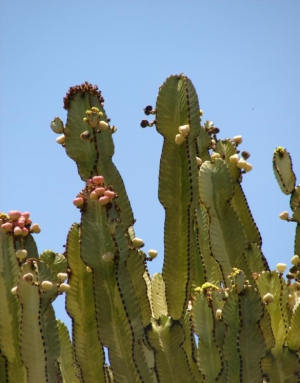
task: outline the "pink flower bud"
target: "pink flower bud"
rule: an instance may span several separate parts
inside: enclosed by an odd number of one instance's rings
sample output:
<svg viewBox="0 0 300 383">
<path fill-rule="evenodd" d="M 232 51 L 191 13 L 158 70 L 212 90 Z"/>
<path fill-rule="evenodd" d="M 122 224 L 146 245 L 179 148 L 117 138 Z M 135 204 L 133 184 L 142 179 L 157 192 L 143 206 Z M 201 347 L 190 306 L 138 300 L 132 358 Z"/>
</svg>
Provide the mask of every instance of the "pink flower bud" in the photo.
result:
<svg viewBox="0 0 300 383">
<path fill-rule="evenodd" d="M 21 216 L 21 212 L 16 210 L 10 210 L 8 214 L 11 219 L 16 220 L 20 218 Z"/>
<path fill-rule="evenodd" d="M 14 229 L 14 235 L 21 236 L 19 235 L 23 235 L 23 231 L 22 228 L 21 228 L 18 226 L 17 225 Z"/>
<path fill-rule="evenodd" d="M 83 205 L 84 201 L 85 200 L 81 197 L 78 197 L 73 200 L 73 204 L 78 207 L 81 207 Z"/>
<path fill-rule="evenodd" d="M 86 184 L 89 185 L 93 184 L 93 183 L 92 179 L 90 179 L 86 181 Z"/>
<path fill-rule="evenodd" d="M 106 196 L 110 199 L 113 199 L 115 196 L 115 192 L 110 190 L 106 190 L 104 193 L 104 196 Z"/>
<path fill-rule="evenodd" d="M 25 219 L 22 219 L 22 217 L 18 219 L 17 224 L 19 227 L 24 228 L 25 224 Z"/>
<path fill-rule="evenodd" d="M 21 214 L 21 219 L 23 216 L 27 224 L 30 214 L 29 212 L 24 212 L 22 213 Z"/>
<path fill-rule="evenodd" d="M 5 232 L 8 232 L 12 230 L 12 224 L 9 222 L 2 224 L 1 227 Z"/>
<path fill-rule="evenodd" d="M 31 230 L 32 232 L 37 234 L 41 232 L 41 230 L 40 226 L 36 223 L 31 226 Z"/>
<path fill-rule="evenodd" d="M 100 187 L 95 189 L 95 193 L 99 196 L 103 196 L 105 192 L 105 188 L 104 187 Z"/>
<path fill-rule="evenodd" d="M 99 202 L 101 205 L 105 205 L 109 202 L 109 198 L 106 196 L 101 197 L 99 198 Z"/>
<path fill-rule="evenodd" d="M 32 221 L 29 217 L 26 221 L 27 224 L 30 225 L 32 224 Z"/>
<path fill-rule="evenodd" d="M 29 234 L 29 230 L 27 228 L 23 228 L 22 231 L 22 236 L 27 236 Z"/>
<path fill-rule="evenodd" d="M 104 177 L 100 175 L 101 176 L 94 176 L 92 179 L 92 181 L 96 184 L 100 184 L 104 183 Z"/>
</svg>

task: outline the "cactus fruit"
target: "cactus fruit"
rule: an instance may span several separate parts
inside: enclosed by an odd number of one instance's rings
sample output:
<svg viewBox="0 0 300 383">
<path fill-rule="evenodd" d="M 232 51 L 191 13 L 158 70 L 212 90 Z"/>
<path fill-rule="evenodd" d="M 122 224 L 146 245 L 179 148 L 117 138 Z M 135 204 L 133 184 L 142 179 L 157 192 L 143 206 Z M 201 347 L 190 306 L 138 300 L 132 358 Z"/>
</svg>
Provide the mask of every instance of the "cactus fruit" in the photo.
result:
<svg viewBox="0 0 300 383">
<path fill-rule="evenodd" d="M 262 252 L 262 240 L 251 213 L 242 188 L 242 175 L 252 169 L 247 151 L 239 154 L 238 145 L 242 143 L 242 136 L 222 140 L 216 136 L 220 131 L 211 120 L 202 121 L 203 115 L 194 86 L 184 74 L 170 76 L 160 87 L 155 107 L 148 105 L 144 110 L 146 115 L 155 115 L 155 121 L 142 120 L 141 127 L 154 126 L 164 140 L 159 173 L 159 199 L 165 211 L 164 245 L 164 261 L 162 273 L 149 276 L 146 263 L 156 259 L 158 252 L 152 249 L 143 253 L 144 241 L 136 236 L 133 225 L 135 221 L 123 181 L 113 162 L 114 146 L 111 134 L 117 129 L 110 125 L 104 107 L 104 100 L 98 88 L 86 82 L 70 88 L 64 100 L 64 106 L 68 113 L 66 126 L 57 116 L 51 123 L 51 130 L 61 135 L 57 140 L 76 163 L 84 187 L 72 202 L 80 209 L 81 221 L 72 225 L 68 234 L 63 255 L 46 249 L 39 257 L 33 235 L 40 232 L 39 224 L 32 224 L 29 212 L 12 211 L 0 215 L 0 380 L 7 383 L 41 383 L 126 382 L 130 383 L 185 382 L 300 382 L 300 263 L 298 254 L 292 257 L 291 266 L 285 275 L 287 265 L 280 263 L 275 271 L 271 271 Z M 279 146 L 273 154 L 273 169 L 280 188 L 284 194 L 291 195 L 291 218 L 288 212 L 281 213 L 280 218 L 296 225 L 295 254 L 300 252 L 300 189 L 296 182 L 289 153 Z M 72 320 L 72 341 L 63 322 L 55 320 L 52 302 L 65 291 L 66 295 L 66 310 Z"/>
</svg>

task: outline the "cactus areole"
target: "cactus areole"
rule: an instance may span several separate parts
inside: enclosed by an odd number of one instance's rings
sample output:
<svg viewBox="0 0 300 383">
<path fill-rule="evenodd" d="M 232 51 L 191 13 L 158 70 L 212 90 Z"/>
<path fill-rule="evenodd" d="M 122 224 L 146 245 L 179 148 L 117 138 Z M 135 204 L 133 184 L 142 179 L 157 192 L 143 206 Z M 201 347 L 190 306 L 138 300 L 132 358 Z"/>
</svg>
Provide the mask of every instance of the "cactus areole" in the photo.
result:
<svg viewBox="0 0 300 383">
<path fill-rule="evenodd" d="M 160 163 L 158 195 L 165 212 L 163 270 L 150 276 L 146 265 L 160 255 L 141 239 L 143 233 L 135 233 L 133 212 L 121 177 L 113 162 L 114 146 L 112 135 L 117 130 L 107 117 L 102 95 L 97 86 L 86 83 L 70 88 L 63 102 L 68 114 L 65 124 L 58 116 L 52 120 L 51 127 L 61 148 L 77 165 L 79 176 L 84 182 L 83 190 L 74 191 L 73 204 L 80 211 L 81 219 L 68 230 L 64 254 L 49 250 L 38 253 L 34 238 L 41 230 L 38 224 L 32 224 L 30 213 L 13 210 L 0 214 L 0 383 L 140 383 L 224 382 L 235 383 L 300 382 L 300 195 L 289 154 L 282 146 L 274 150 L 273 169 L 281 191 L 290 197 L 290 212 L 284 211 L 284 205 L 277 213 L 280 219 L 296 227 L 294 252 L 284 257 L 291 260 L 290 270 L 285 263 L 277 263 L 277 270 L 271 271 L 261 249 L 262 240 L 249 208 L 242 186 L 243 177 L 255 177 L 255 171 L 248 174 L 252 167 L 247 161 L 250 155 L 246 150 L 240 154 L 240 146 L 244 145 L 241 134 L 227 140 L 219 138 L 220 131 L 211 120 L 204 120 L 193 83 L 183 74 L 171 76 L 160 86 L 155 106 L 147 105 L 143 112 L 153 120 L 141 120 L 141 128 L 155 127 L 164 140 Z M 58 295 L 65 295 L 67 312 L 72 320 L 72 341 L 65 325 L 56 319 L 52 304 Z"/>
</svg>

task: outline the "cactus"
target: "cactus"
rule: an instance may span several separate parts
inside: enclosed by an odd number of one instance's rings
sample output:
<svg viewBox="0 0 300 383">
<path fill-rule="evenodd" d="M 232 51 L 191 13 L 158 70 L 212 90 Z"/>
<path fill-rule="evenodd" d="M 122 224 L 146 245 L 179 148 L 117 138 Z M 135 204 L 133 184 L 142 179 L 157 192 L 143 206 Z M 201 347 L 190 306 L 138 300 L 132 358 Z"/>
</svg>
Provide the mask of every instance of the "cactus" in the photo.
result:
<svg viewBox="0 0 300 383">
<path fill-rule="evenodd" d="M 253 167 L 248 161 L 249 153 L 238 151 L 243 138 L 237 135 L 231 139 L 218 139 L 219 129 L 210 121 L 204 121 L 194 86 L 186 75 L 171 75 L 160 88 L 155 108 L 147 106 L 144 114 L 154 116 L 154 121 L 142 120 L 142 128 L 155 126 L 164 139 L 159 172 L 159 199 L 165 210 L 165 253 L 162 273 L 149 275 L 146 264 L 156 258 L 158 252 L 152 248 L 147 254 L 143 251 L 144 241 L 135 235 L 133 212 L 121 177 L 112 160 L 114 149 L 112 134 L 117 130 L 106 117 L 103 97 L 97 87 L 87 83 L 70 88 L 63 102 L 68 113 L 66 125 L 57 117 L 51 123 L 52 130 L 59 135 L 57 141 L 77 165 L 84 187 L 74 198 L 74 208 L 80 209 L 81 221 L 72 225 L 67 236 L 64 255 L 47 250 L 39 255 L 33 237 L 41 231 L 39 224 L 33 224 L 27 212 L 12 211 L 0 214 L 0 381 L 10 383 L 30 383 L 175 382 L 300 382 L 300 206 L 300 186 L 296 186 L 290 155 L 282 147 L 274 151 L 273 166 L 276 178 L 283 193 L 291 195 L 292 216 L 283 212 L 281 218 L 296 223 L 295 254 L 292 258 L 290 271 L 284 278 L 285 264 L 277 264 L 277 271 L 271 271 L 261 249 L 262 241 L 242 189 L 242 179 Z M 65 325 L 55 319 L 52 302 L 60 294 L 66 294 L 66 310 L 72 320 L 71 340 Z"/>
</svg>

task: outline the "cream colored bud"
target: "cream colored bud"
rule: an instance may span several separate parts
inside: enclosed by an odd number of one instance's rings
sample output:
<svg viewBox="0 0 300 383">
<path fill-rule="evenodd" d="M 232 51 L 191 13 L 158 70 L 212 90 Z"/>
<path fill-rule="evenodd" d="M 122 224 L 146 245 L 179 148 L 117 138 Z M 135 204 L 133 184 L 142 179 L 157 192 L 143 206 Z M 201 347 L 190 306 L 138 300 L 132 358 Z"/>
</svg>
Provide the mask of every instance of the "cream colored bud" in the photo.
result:
<svg viewBox="0 0 300 383">
<path fill-rule="evenodd" d="M 246 162 L 244 159 L 240 159 L 237 163 L 237 167 L 243 169 L 245 168 L 246 165 L 247 167 Z"/>
<path fill-rule="evenodd" d="M 236 135 L 238 136 L 234 136 L 232 140 L 236 145 L 238 145 L 242 143 L 242 136 L 240 135 Z"/>
<path fill-rule="evenodd" d="M 279 218 L 283 220 L 287 220 L 289 216 L 289 213 L 286 211 L 284 211 L 279 214 Z"/>
<path fill-rule="evenodd" d="M 92 269 L 88 266 L 86 266 L 86 271 L 90 273 L 92 272 Z"/>
<path fill-rule="evenodd" d="M 278 263 L 276 266 L 277 270 L 281 273 L 283 273 L 286 269 L 287 265 L 284 263 Z"/>
<path fill-rule="evenodd" d="M 253 167 L 250 163 L 246 162 L 244 166 L 244 170 L 247 172 L 251 171 Z"/>
<path fill-rule="evenodd" d="M 148 252 L 149 255 L 151 259 L 153 259 L 157 257 L 158 253 L 156 250 L 150 249 Z"/>
<path fill-rule="evenodd" d="M 239 155 L 237 154 L 235 154 L 229 157 L 230 162 L 234 163 L 238 163 L 239 159 Z"/>
<path fill-rule="evenodd" d="M 221 157 L 222 156 L 218 153 L 214 152 L 211 154 L 211 160 L 214 161 L 216 159 Z"/>
<path fill-rule="evenodd" d="M 133 238 L 132 242 L 134 246 L 140 248 L 144 246 L 144 241 L 142 239 L 138 238 Z"/>
<path fill-rule="evenodd" d="M 15 295 L 17 294 L 18 288 L 17 286 L 16 286 L 12 288 L 11 291 L 12 294 Z"/>
<path fill-rule="evenodd" d="M 294 255 L 291 260 L 291 263 L 296 266 L 298 266 L 300 263 L 300 259 L 298 255 Z"/>
<path fill-rule="evenodd" d="M 216 142 L 213 138 L 211 141 L 211 146 L 215 146 L 216 144 Z"/>
<path fill-rule="evenodd" d="M 270 293 L 268 293 L 264 295 L 262 299 L 265 304 L 268 304 L 273 302 L 274 300 L 274 296 Z"/>
<path fill-rule="evenodd" d="M 222 320 L 222 310 L 221 309 L 217 309 L 216 312 L 216 319 L 220 321 Z"/>
<path fill-rule="evenodd" d="M 60 283 L 59 290 L 62 292 L 66 292 L 66 293 L 70 291 L 71 287 L 69 284 L 63 283 L 61 285 Z"/>
<path fill-rule="evenodd" d="M 58 137 L 57 137 L 56 141 L 57 143 L 62 145 L 63 144 L 65 143 L 65 135 L 63 135 L 65 134 L 61 135 Z"/>
<path fill-rule="evenodd" d="M 185 140 L 185 137 L 183 135 L 179 134 L 178 133 L 175 137 L 175 143 L 178 145 L 182 144 Z"/>
<path fill-rule="evenodd" d="M 104 131 L 108 129 L 109 128 L 109 124 L 108 123 L 104 121 L 100 121 L 99 124 L 101 130 Z"/>
<path fill-rule="evenodd" d="M 202 162 L 201 158 L 197 157 L 196 156 L 196 161 L 198 166 L 201 166 L 202 164 Z"/>
<path fill-rule="evenodd" d="M 43 281 L 41 285 L 43 290 L 44 291 L 48 291 L 52 289 L 53 287 L 53 283 L 49 281 Z"/>
<path fill-rule="evenodd" d="M 59 282 L 63 282 L 68 278 L 68 274 L 66 273 L 58 273 L 57 276 Z"/>
<path fill-rule="evenodd" d="M 179 129 L 178 128 L 180 134 L 184 136 L 186 136 L 190 131 L 190 126 L 188 125 L 182 125 L 184 126 L 180 126 Z"/>
<path fill-rule="evenodd" d="M 27 257 L 27 250 L 23 249 L 20 249 L 16 251 L 16 257 L 21 260 L 22 260 Z"/>
<path fill-rule="evenodd" d="M 106 262 L 113 262 L 114 256 L 115 255 L 111 252 L 109 252 L 105 254 L 102 256 L 102 259 Z"/>
</svg>

